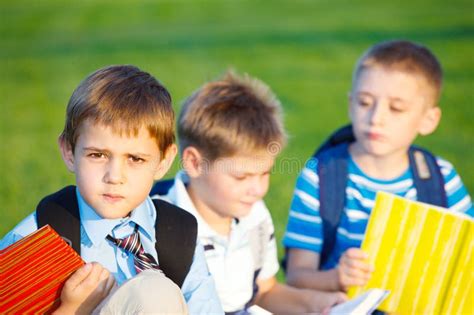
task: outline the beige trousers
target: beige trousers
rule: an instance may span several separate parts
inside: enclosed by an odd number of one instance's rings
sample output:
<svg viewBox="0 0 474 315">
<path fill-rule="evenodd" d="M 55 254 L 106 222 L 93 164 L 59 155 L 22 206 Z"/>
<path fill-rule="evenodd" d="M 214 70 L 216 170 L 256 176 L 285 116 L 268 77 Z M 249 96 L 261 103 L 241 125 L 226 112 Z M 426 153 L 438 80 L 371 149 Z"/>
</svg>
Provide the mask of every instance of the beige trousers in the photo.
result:
<svg viewBox="0 0 474 315">
<path fill-rule="evenodd" d="M 187 307 L 180 288 L 160 271 L 148 269 L 143 271 L 120 286 L 112 290 L 108 297 L 97 307 L 93 314 L 107 315 L 116 314 L 188 314 Z"/>
</svg>

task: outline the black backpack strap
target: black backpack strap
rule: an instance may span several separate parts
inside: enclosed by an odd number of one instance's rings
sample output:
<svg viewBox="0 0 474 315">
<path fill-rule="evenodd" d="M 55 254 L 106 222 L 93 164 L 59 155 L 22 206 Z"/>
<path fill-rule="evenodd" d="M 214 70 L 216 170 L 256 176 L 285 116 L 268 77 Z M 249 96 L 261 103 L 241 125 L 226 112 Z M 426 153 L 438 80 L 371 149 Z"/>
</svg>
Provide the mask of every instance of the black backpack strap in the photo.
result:
<svg viewBox="0 0 474 315">
<path fill-rule="evenodd" d="M 68 186 L 51 195 L 47 196 L 40 201 L 36 209 L 36 216 L 38 228 L 48 224 L 80 255 L 80 221 L 78 204 L 75 186 Z"/>
<path fill-rule="evenodd" d="M 324 151 L 319 154 L 316 153 L 318 161 L 319 191 L 320 211 L 323 227 L 323 244 L 320 262 L 320 268 L 327 260 L 334 247 L 337 231 L 339 225 L 341 214 L 345 206 L 346 194 L 345 194 L 348 177 L 348 143 L 342 143 Z"/>
<path fill-rule="evenodd" d="M 162 180 L 155 183 L 149 195 L 151 196 L 158 195 L 162 196 L 167 194 L 170 189 L 174 184 L 174 179 L 164 179 L 166 180 Z"/>
<path fill-rule="evenodd" d="M 165 275 L 180 287 L 182 286 L 183 282 L 191 267 L 196 246 L 197 232 L 197 222 L 194 216 L 188 212 L 180 208 L 160 199 L 153 199 L 157 214 L 155 226 L 156 234 L 156 243 L 155 245 L 158 256 L 159 264 Z"/>
<path fill-rule="evenodd" d="M 447 207 L 447 195 L 444 186 L 444 178 L 441 172 L 439 165 L 437 164 L 436 157 L 428 151 L 419 147 L 411 146 L 409 150 L 409 159 L 410 165 L 413 175 L 414 185 L 417 192 L 417 200 L 427 203 L 443 207 Z"/>
</svg>

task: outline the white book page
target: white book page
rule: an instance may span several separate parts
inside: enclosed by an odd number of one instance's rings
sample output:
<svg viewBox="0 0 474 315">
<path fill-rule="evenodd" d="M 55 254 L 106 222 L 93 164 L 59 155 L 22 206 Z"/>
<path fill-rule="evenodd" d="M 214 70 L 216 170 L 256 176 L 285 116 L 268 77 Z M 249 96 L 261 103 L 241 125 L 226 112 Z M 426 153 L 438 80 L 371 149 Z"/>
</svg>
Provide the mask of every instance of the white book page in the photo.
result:
<svg viewBox="0 0 474 315">
<path fill-rule="evenodd" d="M 271 315 L 272 313 L 261 307 L 257 305 L 252 305 L 248 310 L 249 314 L 252 315 Z"/>
<path fill-rule="evenodd" d="M 380 289 L 370 289 L 362 294 L 347 302 L 334 306 L 330 311 L 329 315 L 347 315 L 351 314 L 356 315 L 362 315 L 369 314 L 375 310 L 387 296 L 389 293 L 389 291 Z"/>
</svg>

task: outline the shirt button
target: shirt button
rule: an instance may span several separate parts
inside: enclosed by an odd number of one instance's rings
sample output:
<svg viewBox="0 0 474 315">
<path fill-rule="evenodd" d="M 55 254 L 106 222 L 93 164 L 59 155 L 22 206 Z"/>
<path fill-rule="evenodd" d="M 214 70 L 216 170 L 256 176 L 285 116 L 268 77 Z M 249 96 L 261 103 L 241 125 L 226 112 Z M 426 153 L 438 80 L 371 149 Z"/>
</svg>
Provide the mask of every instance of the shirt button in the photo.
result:
<svg viewBox="0 0 474 315">
<path fill-rule="evenodd" d="M 122 253 L 122 257 L 124 258 L 128 256 L 127 255 L 126 253 Z"/>
</svg>

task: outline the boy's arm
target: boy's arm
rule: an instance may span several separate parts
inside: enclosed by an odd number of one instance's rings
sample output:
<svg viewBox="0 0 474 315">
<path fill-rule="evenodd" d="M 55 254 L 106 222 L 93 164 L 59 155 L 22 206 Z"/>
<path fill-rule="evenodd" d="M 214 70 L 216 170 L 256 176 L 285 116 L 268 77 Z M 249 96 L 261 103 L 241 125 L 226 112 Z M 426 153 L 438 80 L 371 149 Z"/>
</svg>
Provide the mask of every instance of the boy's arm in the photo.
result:
<svg viewBox="0 0 474 315">
<path fill-rule="evenodd" d="M 286 278 L 289 285 L 301 288 L 316 289 L 327 291 L 336 291 L 341 289 L 338 281 L 337 269 L 332 269 L 324 271 L 319 271 L 318 268 L 320 260 L 320 255 L 315 252 L 307 250 L 294 248 L 289 248 L 287 255 L 287 269 Z"/>
<path fill-rule="evenodd" d="M 328 291 L 335 291 L 339 289 L 337 278 L 336 270 L 324 271 L 317 271 L 320 264 L 320 254 L 324 240 L 322 220 L 319 211 L 319 192 L 318 159 L 312 158 L 307 163 L 297 179 L 289 212 L 287 227 L 283 240 L 284 245 L 288 250 L 286 259 L 287 261 L 287 280 L 288 284 L 299 287 L 304 288 L 318 289 Z"/>
<path fill-rule="evenodd" d="M 320 312 L 334 305 L 345 301 L 347 298 L 342 292 L 327 292 L 304 289 L 300 289 L 277 283 L 276 278 L 273 277 L 268 279 L 258 281 L 259 292 L 256 299 L 256 304 L 273 313 L 307 313 Z"/>
<path fill-rule="evenodd" d="M 188 308 L 190 314 L 224 314 L 215 286 L 214 281 L 208 270 L 203 248 L 198 239 L 195 251 L 192 264 L 183 284 L 181 289 L 187 304 Z"/>
<path fill-rule="evenodd" d="M 361 250 L 357 248 L 350 248 L 342 255 L 339 261 L 338 267 L 325 271 L 321 271 L 317 269 L 319 265 L 320 257 L 318 253 L 307 250 L 292 248 L 288 250 L 287 275 L 287 282 L 291 285 L 302 288 L 317 289 L 327 291 L 345 291 L 351 286 L 362 286 L 367 283 L 373 270 L 372 266 L 366 263 L 367 255 Z"/>
</svg>

